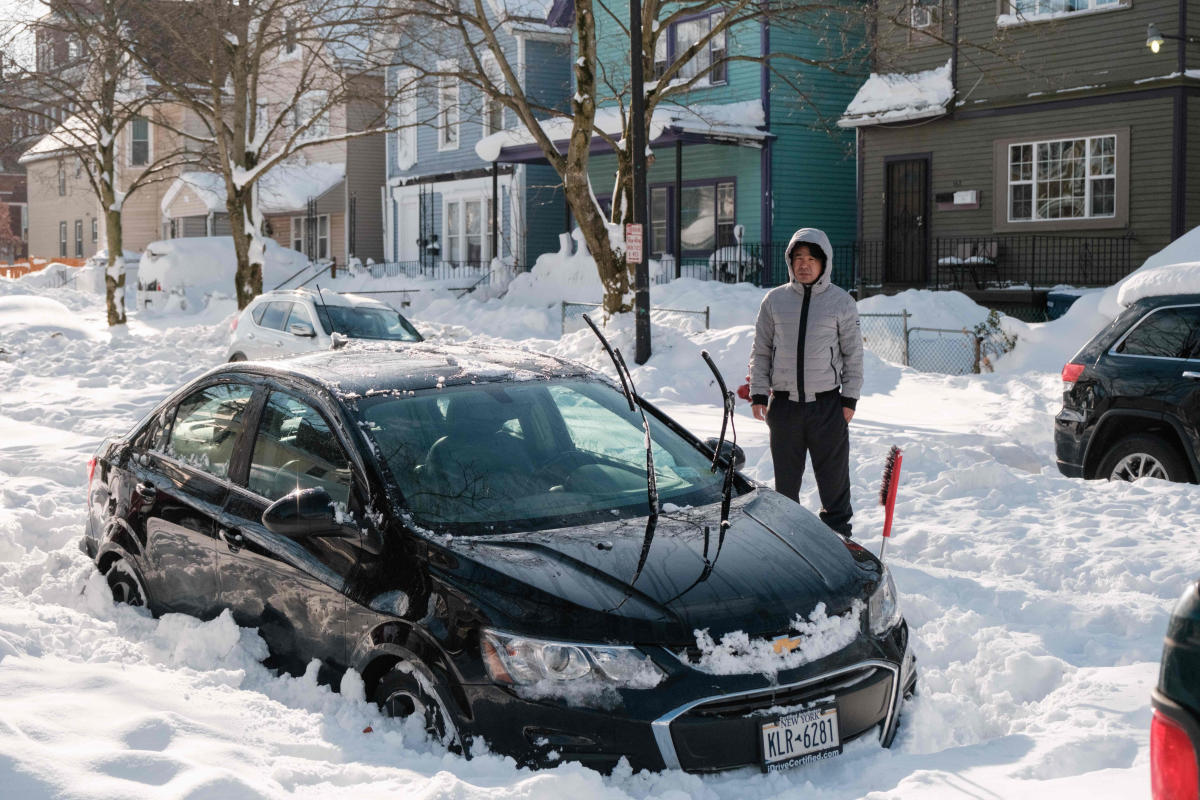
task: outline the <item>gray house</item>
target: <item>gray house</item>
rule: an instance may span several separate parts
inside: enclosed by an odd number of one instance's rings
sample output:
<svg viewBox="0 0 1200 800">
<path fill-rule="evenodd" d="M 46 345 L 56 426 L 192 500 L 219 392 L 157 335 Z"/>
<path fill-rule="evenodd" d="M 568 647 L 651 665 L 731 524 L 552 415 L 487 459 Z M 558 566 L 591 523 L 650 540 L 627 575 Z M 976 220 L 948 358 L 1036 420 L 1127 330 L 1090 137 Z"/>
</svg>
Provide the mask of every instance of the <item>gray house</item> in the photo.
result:
<svg viewBox="0 0 1200 800">
<path fill-rule="evenodd" d="M 881 0 L 872 72 L 838 123 L 858 131 L 859 279 L 867 291 L 918 286 L 956 287 L 986 297 L 998 288 L 1107 285 L 1133 270 L 1149 255 L 1200 222 L 1200 72 L 1188 67 L 1200 63 L 1200 48 L 1186 42 L 1188 17 L 1200 27 L 1200 3 L 1195 0 Z M 1168 37 L 1155 54 L 1147 45 L 1147 29 L 1152 23 Z"/>
</svg>

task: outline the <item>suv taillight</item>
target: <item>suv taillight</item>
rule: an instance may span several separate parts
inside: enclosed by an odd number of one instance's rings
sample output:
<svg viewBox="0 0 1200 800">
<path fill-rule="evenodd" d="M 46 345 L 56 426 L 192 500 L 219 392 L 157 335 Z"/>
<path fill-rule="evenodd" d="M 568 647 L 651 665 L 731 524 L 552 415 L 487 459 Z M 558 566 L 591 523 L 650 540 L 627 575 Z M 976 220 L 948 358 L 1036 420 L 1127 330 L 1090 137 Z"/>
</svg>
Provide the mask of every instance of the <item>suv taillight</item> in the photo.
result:
<svg viewBox="0 0 1200 800">
<path fill-rule="evenodd" d="M 1064 383 L 1069 385 L 1075 383 L 1084 369 L 1084 365 L 1072 362 L 1066 364 L 1062 370 L 1061 376 Z"/>
<path fill-rule="evenodd" d="M 1155 710 L 1152 719 L 1150 737 L 1150 748 L 1152 800 L 1195 800 L 1200 790 L 1196 755 L 1192 744 L 1185 731 L 1177 724 L 1159 711 Z"/>
<path fill-rule="evenodd" d="M 87 463 L 88 475 L 88 493 L 87 502 L 89 509 L 91 504 L 91 489 L 97 460 L 94 455 Z"/>
<path fill-rule="evenodd" d="M 240 317 L 240 314 L 234 316 L 231 326 L 231 332 L 236 331 Z"/>
</svg>

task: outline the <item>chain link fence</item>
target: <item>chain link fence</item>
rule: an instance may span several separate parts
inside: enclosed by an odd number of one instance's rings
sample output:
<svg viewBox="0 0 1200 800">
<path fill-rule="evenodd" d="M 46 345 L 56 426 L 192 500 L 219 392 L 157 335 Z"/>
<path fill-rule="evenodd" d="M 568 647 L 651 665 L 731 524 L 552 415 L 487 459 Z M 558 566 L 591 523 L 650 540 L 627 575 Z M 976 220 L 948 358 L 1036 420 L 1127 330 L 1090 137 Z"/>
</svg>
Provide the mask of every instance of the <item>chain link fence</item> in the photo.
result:
<svg viewBox="0 0 1200 800">
<path fill-rule="evenodd" d="M 992 371 L 992 361 L 1006 350 L 1004 344 L 992 336 L 977 334 L 974 330 L 910 327 L 908 323 L 910 314 L 904 310 L 893 314 L 860 314 L 860 324 L 865 348 L 885 360 L 909 366 L 920 371 L 956 375 L 975 374 Z"/>
</svg>

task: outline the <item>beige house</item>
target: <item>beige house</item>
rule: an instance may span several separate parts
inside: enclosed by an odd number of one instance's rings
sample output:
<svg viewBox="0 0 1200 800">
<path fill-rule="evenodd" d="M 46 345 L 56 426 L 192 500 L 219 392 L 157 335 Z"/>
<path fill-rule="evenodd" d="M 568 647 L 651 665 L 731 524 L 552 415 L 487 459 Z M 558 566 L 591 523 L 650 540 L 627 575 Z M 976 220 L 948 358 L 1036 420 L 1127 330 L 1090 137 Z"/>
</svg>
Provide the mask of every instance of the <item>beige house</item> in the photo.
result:
<svg viewBox="0 0 1200 800">
<path fill-rule="evenodd" d="M 78 151 L 95 143 L 92 133 L 79 117 L 71 117 L 37 142 L 19 160 L 26 170 L 28 182 L 28 228 L 30 257 L 85 259 L 107 248 L 107 234 L 102 210 Z M 148 118 L 139 118 L 124 127 L 117 137 L 117 191 L 126 192 L 143 173 L 165 155 L 179 149 L 179 136 L 171 131 L 185 120 L 185 112 L 180 106 L 164 105 L 151 110 Z M 141 252 L 149 242 L 161 238 L 159 207 L 170 186 L 171 171 L 162 177 L 142 185 L 126 198 L 122 209 L 123 243 L 125 251 Z"/>
</svg>

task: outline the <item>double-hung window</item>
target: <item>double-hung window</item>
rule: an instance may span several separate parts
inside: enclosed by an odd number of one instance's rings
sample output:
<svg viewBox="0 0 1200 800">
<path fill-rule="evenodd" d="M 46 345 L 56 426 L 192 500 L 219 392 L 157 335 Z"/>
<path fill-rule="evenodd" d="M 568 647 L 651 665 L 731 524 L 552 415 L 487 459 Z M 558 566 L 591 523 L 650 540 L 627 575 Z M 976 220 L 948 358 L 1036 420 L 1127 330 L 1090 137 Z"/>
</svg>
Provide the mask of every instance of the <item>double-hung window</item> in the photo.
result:
<svg viewBox="0 0 1200 800">
<path fill-rule="evenodd" d="M 655 49 L 655 79 L 662 78 L 669 65 L 684 58 L 691 47 L 713 34 L 697 51 L 680 66 L 675 78 L 686 81 L 695 79 L 698 85 L 724 84 L 727 80 L 727 67 L 725 60 L 727 53 L 727 39 L 723 11 L 715 11 L 710 13 L 679 21 L 671 25 L 666 36 L 659 36 Z"/>
<path fill-rule="evenodd" d="M 493 97 L 488 92 L 482 91 L 482 110 L 483 135 L 486 136 L 504 129 L 504 105 Z M 497 91 L 503 93 L 507 91 L 506 85 L 496 59 L 489 54 L 484 58 L 484 66 L 488 84 Z"/>
<path fill-rule="evenodd" d="M 67 257 L 67 221 L 60 221 L 59 226 L 59 256 L 64 258 Z"/>
<path fill-rule="evenodd" d="M 1008 221 L 1013 222 L 1029 222 L 1072 219 L 1110 218 L 1116 216 L 1117 174 L 1117 138 L 1115 134 L 1008 144 Z"/>
<path fill-rule="evenodd" d="M 135 117 L 130 123 L 130 166 L 144 166 L 150 163 L 150 144 L 149 121 L 142 117 Z"/>
<path fill-rule="evenodd" d="M 303 124 L 310 123 L 298 138 L 302 140 L 308 140 L 327 136 L 330 130 L 328 111 L 325 107 L 327 102 L 328 95 L 325 91 L 313 90 L 304 93 L 293 107 L 293 124 L 295 129 L 299 129 Z"/>
<path fill-rule="evenodd" d="M 1006 5 L 1009 13 L 1028 19 L 1038 17 L 1124 6 L 1129 5 L 1129 0 L 1007 0 Z"/>
<path fill-rule="evenodd" d="M 688 257 L 712 254 L 713 250 L 735 244 L 733 230 L 736 223 L 736 186 L 732 179 L 719 179 L 710 181 L 689 183 L 680 187 L 680 233 L 679 237 L 683 256 Z M 674 210 L 671 187 L 667 185 L 650 187 L 650 209 L 649 242 L 650 252 L 656 256 L 674 252 Z"/>
<path fill-rule="evenodd" d="M 456 150 L 459 145 L 459 98 L 460 92 L 458 78 L 453 74 L 444 74 L 439 76 L 437 85 L 438 105 L 437 127 L 438 131 L 438 150 Z M 457 66 L 453 64 L 442 64 L 439 68 L 444 71 L 453 72 Z"/>
<path fill-rule="evenodd" d="M 417 163 L 417 102 L 418 98 L 415 71 L 411 69 L 402 69 L 396 73 L 396 100 L 394 110 L 395 123 L 398 127 L 395 136 L 396 145 L 395 158 L 396 169 L 407 170 Z"/>
<path fill-rule="evenodd" d="M 321 215 L 313 219 L 298 216 L 291 218 L 291 237 L 293 250 L 304 253 L 308 258 L 315 260 L 322 260 L 329 257 L 330 249 L 330 240 L 329 236 L 330 220 L 329 215 Z M 309 221 L 314 223 L 310 230 Z"/>
<path fill-rule="evenodd" d="M 448 200 L 445 205 L 445 260 L 450 263 L 483 264 L 489 261 L 495 252 L 491 234 L 491 200 L 487 198 Z"/>
<path fill-rule="evenodd" d="M 74 220 L 74 258 L 82 258 L 84 250 L 83 233 L 83 220 Z"/>
</svg>

